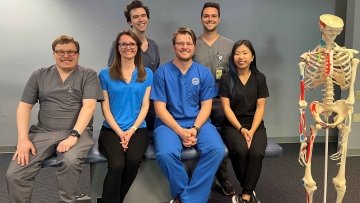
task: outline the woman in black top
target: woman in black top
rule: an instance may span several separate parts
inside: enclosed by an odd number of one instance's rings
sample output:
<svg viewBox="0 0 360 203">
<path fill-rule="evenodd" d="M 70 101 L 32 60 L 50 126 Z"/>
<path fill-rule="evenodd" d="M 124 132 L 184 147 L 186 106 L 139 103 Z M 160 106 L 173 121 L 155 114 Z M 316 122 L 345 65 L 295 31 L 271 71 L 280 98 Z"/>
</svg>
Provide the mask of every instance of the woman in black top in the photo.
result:
<svg viewBox="0 0 360 203">
<path fill-rule="evenodd" d="M 256 198 L 254 191 L 256 185 L 261 174 L 262 162 L 265 152 L 267 141 L 266 129 L 263 121 L 266 99 L 269 95 L 265 76 L 256 68 L 256 57 L 254 49 L 250 41 L 246 40 L 240 40 L 234 44 L 229 60 L 229 73 L 224 75 L 221 79 L 220 84 L 220 97 L 226 118 L 224 118 L 221 132 L 224 141 L 229 151 L 229 156 L 232 162 L 233 168 L 237 178 L 243 189 L 242 194 L 233 196 L 232 203 L 238 203 L 259 202 Z"/>
</svg>

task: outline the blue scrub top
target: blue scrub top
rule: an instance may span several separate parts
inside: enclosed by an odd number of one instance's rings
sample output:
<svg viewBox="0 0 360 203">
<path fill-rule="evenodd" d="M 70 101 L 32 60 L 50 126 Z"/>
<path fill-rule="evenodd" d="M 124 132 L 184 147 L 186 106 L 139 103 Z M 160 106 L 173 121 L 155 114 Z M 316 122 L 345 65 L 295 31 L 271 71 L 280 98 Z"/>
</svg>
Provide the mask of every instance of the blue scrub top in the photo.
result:
<svg viewBox="0 0 360 203">
<path fill-rule="evenodd" d="M 217 94 L 217 91 L 214 78 L 208 68 L 194 61 L 188 71 L 183 75 L 179 69 L 170 61 L 160 66 L 155 72 L 154 77 L 153 85 L 150 98 L 155 101 L 161 101 L 167 103 L 166 108 L 177 122 L 184 127 L 191 127 L 193 124 L 201 108 L 201 102 L 214 98 Z M 156 127 L 164 123 L 161 120 L 157 118 Z"/>
<path fill-rule="evenodd" d="M 142 82 L 136 82 L 138 72 L 137 68 L 133 71 L 131 80 L 129 84 L 123 81 L 117 80 L 113 80 L 110 76 L 110 68 L 106 67 L 100 71 L 99 76 L 100 82 L 103 90 L 106 90 L 108 93 L 111 113 L 119 126 L 124 131 L 128 130 L 135 122 L 138 116 L 141 109 L 143 98 L 147 87 L 152 86 L 153 77 L 153 73 L 149 68 L 145 68 L 146 72 L 146 80 Z M 146 127 L 145 119 L 138 128 Z M 110 128 L 110 127 L 104 119 L 103 126 Z"/>
</svg>

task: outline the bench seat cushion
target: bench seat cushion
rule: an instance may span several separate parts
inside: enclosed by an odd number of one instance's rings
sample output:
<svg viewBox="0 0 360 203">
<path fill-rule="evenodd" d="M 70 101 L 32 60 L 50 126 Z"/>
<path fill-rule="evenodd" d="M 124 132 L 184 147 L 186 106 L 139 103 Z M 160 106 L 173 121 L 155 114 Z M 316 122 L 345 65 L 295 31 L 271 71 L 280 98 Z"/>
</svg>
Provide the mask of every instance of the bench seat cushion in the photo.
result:
<svg viewBox="0 0 360 203">
<path fill-rule="evenodd" d="M 102 155 L 100 153 L 98 149 L 98 142 L 99 130 L 95 130 L 93 134 L 93 136 L 94 144 L 90 150 L 88 155 L 85 161 L 85 163 L 92 163 L 107 162 L 106 158 Z M 274 142 L 268 139 L 268 142 L 267 147 L 265 153 L 265 157 L 278 157 L 282 155 L 283 154 L 283 150 L 281 146 Z M 192 148 L 187 148 L 182 152 L 181 159 L 184 160 L 189 160 L 196 159 L 200 156 L 198 152 L 195 148 L 191 147 Z M 155 160 L 156 156 L 153 143 L 151 141 L 145 153 L 145 158 L 148 159 Z M 53 154 L 55 155 L 47 159 L 43 162 L 43 167 L 53 167 L 57 166 L 56 155 L 57 154 Z M 227 156 L 228 152 L 228 150 L 225 146 L 226 153 L 225 151 L 225 156 Z"/>
</svg>

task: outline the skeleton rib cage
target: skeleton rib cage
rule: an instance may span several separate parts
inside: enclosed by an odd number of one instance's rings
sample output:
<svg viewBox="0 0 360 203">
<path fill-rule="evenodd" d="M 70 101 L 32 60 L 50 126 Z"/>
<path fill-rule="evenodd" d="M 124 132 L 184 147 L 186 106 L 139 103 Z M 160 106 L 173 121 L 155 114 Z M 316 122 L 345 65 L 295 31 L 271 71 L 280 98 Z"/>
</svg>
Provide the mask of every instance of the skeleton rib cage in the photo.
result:
<svg viewBox="0 0 360 203">
<path fill-rule="evenodd" d="M 333 43 L 332 48 L 331 55 L 330 53 L 331 59 L 330 70 L 327 70 L 327 66 L 326 61 L 328 56 L 328 52 L 323 48 L 319 46 L 312 51 L 304 54 L 301 57 L 303 61 L 306 64 L 304 72 L 304 77 L 305 89 L 310 90 L 316 88 L 321 85 L 326 83 L 328 77 L 331 78 L 332 82 L 340 86 L 341 90 L 345 90 L 349 88 L 350 83 L 351 79 L 351 61 L 353 57 L 355 50 L 348 49 L 339 47 L 337 44 Z"/>
</svg>

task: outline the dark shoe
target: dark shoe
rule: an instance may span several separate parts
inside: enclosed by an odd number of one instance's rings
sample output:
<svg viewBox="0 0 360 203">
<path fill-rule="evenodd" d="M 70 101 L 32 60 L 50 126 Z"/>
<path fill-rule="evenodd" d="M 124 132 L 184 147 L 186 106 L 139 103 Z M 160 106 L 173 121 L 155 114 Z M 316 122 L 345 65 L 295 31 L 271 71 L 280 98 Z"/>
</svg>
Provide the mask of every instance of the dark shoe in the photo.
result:
<svg viewBox="0 0 360 203">
<path fill-rule="evenodd" d="M 216 185 L 220 187 L 221 188 L 223 193 L 228 196 L 233 195 L 235 194 L 235 190 L 234 188 L 229 181 L 228 178 L 225 178 L 221 181 L 218 180 L 218 178 L 215 178 L 215 181 Z"/>
<path fill-rule="evenodd" d="M 236 195 L 235 194 L 232 198 L 232 203 L 252 203 L 249 201 L 244 200 L 240 197 L 242 196 Z"/>
<path fill-rule="evenodd" d="M 255 191 L 254 190 L 251 196 L 250 202 L 253 203 L 259 203 L 261 202 L 257 199 Z"/>
</svg>

